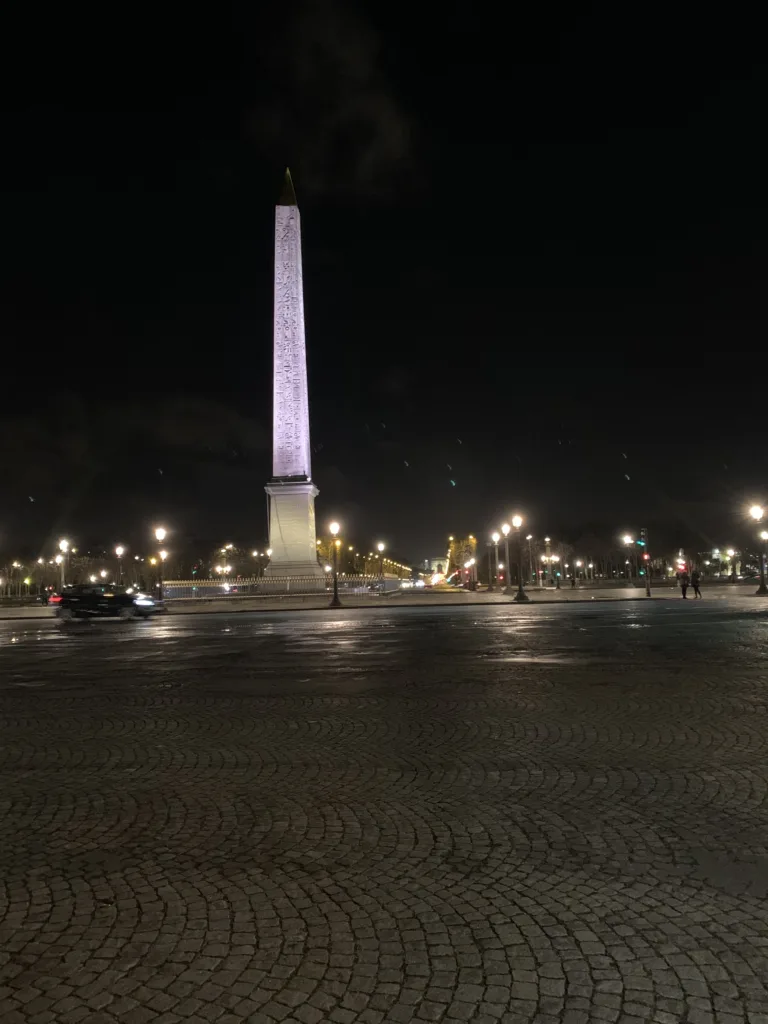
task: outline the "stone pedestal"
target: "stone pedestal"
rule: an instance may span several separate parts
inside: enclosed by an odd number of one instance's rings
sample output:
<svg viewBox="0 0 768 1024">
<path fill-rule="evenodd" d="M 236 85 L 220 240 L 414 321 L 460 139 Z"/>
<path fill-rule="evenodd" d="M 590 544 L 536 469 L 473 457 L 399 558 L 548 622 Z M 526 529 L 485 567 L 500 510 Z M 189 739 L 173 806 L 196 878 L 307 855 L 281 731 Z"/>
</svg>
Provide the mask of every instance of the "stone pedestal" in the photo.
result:
<svg viewBox="0 0 768 1024">
<path fill-rule="evenodd" d="M 319 491 L 311 481 L 286 482 L 272 481 L 266 487 L 270 505 L 269 524 L 269 535 L 272 554 L 265 572 L 265 577 L 314 577 L 324 583 L 325 575 L 317 560 L 314 500 Z"/>
</svg>

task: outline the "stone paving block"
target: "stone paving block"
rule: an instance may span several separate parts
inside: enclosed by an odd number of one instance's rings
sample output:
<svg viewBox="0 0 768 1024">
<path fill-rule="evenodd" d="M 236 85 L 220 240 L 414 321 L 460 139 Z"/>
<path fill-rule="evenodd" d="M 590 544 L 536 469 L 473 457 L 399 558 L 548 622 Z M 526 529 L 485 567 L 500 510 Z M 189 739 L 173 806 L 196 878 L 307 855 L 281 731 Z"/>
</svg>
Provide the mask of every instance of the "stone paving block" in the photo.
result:
<svg viewBox="0 0 768 1024">
<path fill-rule="evenodd" d="M 528 628 L 515 634 L 477 616 L 398 620 L 385 630 L 358 616 L 344 626 L 345 647 L 323 619 L 276 620 L 267 631 L 246 630 L 237 641 L 245 655 L 227 659 L 231 634 L 190 631 L 181 647 L 150 631 L 119 642 L 125 663 L 112 657 L 118 641 L 97 632 L 0 648 L 0 874 L 6 886 L 0 909 L 0 1020 L 5 1024 L 322 1024 L 465 1020 L 481 1024 L 768 1024 L 768 731 L 761 630 L 755 618 L 718 615 L 693 647 L 651 606 L 647 629 L 630 630 L 624 613 L 574 609 L 559 624 L 526 609 Z M 558 643 L 569 653 L 562 662 L 539 659 Z M 22 688 L 11 681 L 32 671 L 39 686 Z M 530 648 L 530 660 L 517 658 L 517 644 Z"/>
</svg>

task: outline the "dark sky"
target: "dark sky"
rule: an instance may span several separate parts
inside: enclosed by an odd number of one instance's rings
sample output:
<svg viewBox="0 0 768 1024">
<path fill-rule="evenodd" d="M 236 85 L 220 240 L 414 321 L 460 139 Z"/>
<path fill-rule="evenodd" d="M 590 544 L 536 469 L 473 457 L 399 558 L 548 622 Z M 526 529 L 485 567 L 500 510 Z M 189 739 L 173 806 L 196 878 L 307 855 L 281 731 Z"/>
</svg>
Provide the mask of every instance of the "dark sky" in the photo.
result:
<svg viewBox="0 0 768 1024">
<path fill-rule="evenodd" d="M 337 516 L 362 546 L 381 536 L 404 558 L 437 554 L 448 531 L 482 533 L 502 516 L 521 508 L 535 533 L 576 534 L 589 523 L 624 529 L 666 522 L 669 535 L 727 544 L 746 500 L 767 499 L 765 371 L 768 161 L 764 142 L 768 71 L 759 65 L 758 28 L 724 9 L 712 23 L 692 6 L 375 4 L 313 3 L 51 8 L 18 5 L 6 29 L 3 103 L 1 324 L 4 349 L 0 521 L 0 549 L 37 548 L 64 531 L 84 544 L 141 543 L 149 525 L 161 518 L 181 537 L 263 543 L 270 458 L 272 223 L 283 167 L 290 163 L 302 213 L 314 460 L 320 523 Z"/>
</svg>

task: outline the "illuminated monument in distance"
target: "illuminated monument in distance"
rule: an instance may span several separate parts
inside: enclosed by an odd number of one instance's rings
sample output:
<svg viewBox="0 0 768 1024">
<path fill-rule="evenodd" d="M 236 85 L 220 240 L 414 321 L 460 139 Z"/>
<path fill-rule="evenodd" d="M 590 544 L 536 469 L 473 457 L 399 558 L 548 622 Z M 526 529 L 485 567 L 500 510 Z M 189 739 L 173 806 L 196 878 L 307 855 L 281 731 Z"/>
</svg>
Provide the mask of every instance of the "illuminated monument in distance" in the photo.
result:
<svg viewBox="0 0 768 1024">
<path fill-rule="evenodd" d="M 314 501 L 318 491 L 311 478 L 310 438 L 302 270 L 300 217 L 290 173 L 287 169 L 283 189 L 275 214 L 273 411 L 273 475 L 266 488 L 269 499 L 269 535 L 272 554 L 265 575 L 274 577 L 297 576 L 313 576 L 324 582 L 324 574 L 317 561 Z"/>
</svg>

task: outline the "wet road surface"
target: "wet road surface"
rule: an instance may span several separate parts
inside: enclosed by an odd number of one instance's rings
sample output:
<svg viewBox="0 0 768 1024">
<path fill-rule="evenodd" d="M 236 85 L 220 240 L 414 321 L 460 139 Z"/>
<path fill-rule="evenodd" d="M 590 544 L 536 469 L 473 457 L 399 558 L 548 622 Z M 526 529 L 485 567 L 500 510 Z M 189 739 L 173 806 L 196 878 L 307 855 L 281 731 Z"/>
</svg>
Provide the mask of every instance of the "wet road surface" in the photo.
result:
<svg viewBox="0 0 768 1024">
<path fill-rule="evenodd" d="M 0 1021 L 4 1024 L 242 1024 L 440 1020 L 543 1024 L 617 1021 L 621 1024 L 768 1024 L 768 612 L 680 602 L 646 604 L 422 609 L 190 616 L 132 624 L 0 622 Z"/>
</svg>

